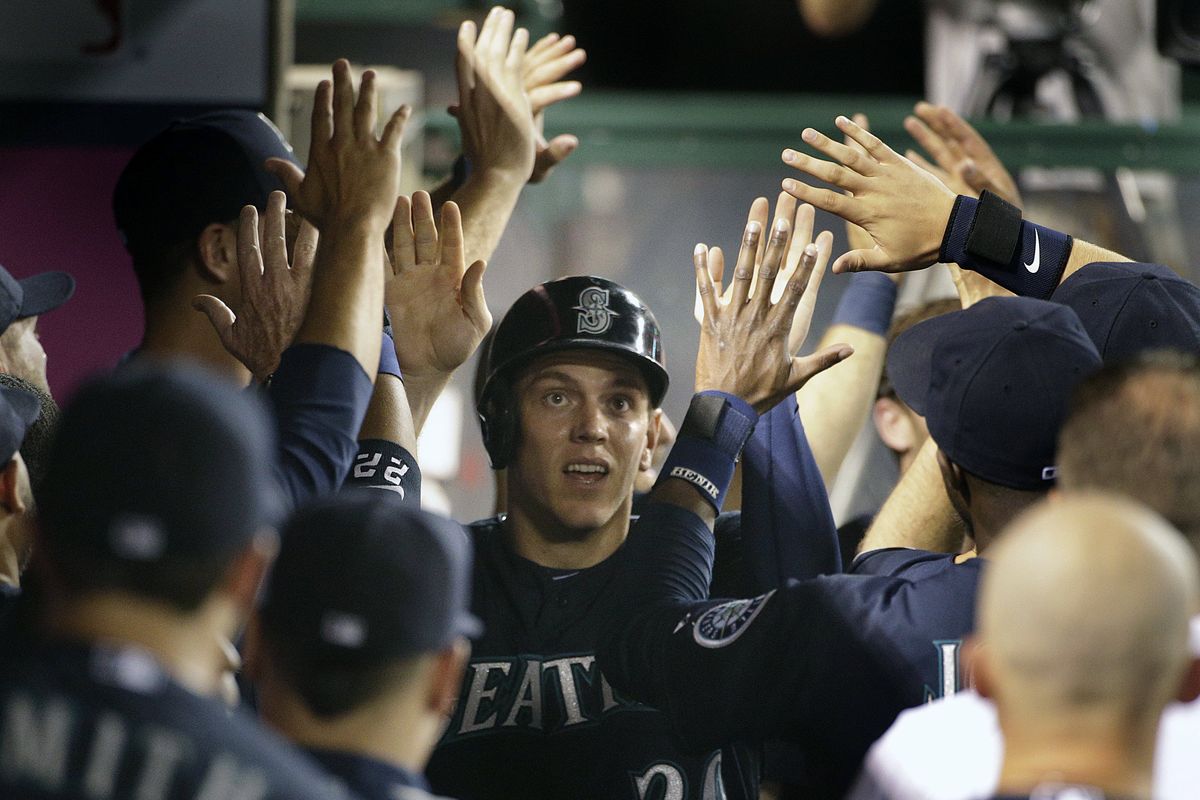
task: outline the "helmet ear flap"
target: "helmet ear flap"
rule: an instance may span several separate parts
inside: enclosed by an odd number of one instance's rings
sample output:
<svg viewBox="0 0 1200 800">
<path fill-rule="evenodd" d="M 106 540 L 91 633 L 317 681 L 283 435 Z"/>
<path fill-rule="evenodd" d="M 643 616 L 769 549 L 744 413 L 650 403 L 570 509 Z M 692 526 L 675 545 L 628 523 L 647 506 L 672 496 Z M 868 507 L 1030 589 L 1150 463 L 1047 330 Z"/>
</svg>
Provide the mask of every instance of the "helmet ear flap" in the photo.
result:
<svg viewBox="0 0 1200 800">
<path fill-rule="evenodd" d="M 481 402 L 479 414 L 483 441 L 490 458 L 492 468 L 498 470 L 507 467 L 514 453 L 517 442 L 517 415 L 514 392 L 508 380 L 500 379 L 495 382 Z"/>
</svg>

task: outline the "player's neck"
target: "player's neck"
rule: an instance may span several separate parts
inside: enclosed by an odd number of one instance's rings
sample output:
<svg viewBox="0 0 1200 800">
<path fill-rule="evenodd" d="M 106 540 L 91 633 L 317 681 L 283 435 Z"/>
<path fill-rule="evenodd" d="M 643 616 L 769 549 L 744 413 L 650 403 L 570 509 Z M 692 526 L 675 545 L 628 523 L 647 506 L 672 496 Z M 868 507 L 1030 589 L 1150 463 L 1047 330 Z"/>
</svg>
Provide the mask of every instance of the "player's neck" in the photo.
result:
<svg viewBox="0 0 1200 800">
<path fill-rule="evenodd" d="M 1040 783 L 1056 782 L 1086 784 L 1103 790 L 1107 795 L 1138 800 L 1151 798 L 1154 750 L 1157 725 L 1140 726 L 1147 729 L 1131 735 L 1127 724 L 1114 724 L 1101 730 L 1087 724 L 1022 727 L 1007 726 L 1005 730 L 1005 755 L 998 786 L 998 794 L 1027 793 Z"/>
<path fill-rule="evenodd" d="M 146 309 L 145 333 L 137 357 L 157 361 L 174 361 L 185 359 L 198 363 L 210 370 L 225 376 L 239 385 L 249 385 L 250 372 L 225 349 L 207 317 L 191 308 L 189 295 L 202 293 L 191 288 L 180 287 L 171 298 L 162 300 Z"/>
<path fill-rule="evenodd" d="M 353 754 L 384 762 L 416 774 L 422 774 L 442 730 L 442 723 L 439 717 L 425 713 L 415 697 L 377 697 L 357 711 L 333 718 L 319 718 L 310 713 L 296 697 L 264 697 L 261 709 L 264 719 L 286 738 L 305 748 Z"/>
<path fill-rule="evenodd" d="M 52 637 L 91 643 L 110 643 L 136 646 L 150 653 L 173 679 L 196 694 L 215 696 L 219 693 L 227 661 L 221 642 L 236 626 L 232 610 L 218 601 L 210 600 L 194 613 L 186 614 L 176 611 L 165 604 L 132 597 L 121 592 L 99 592 L 75 599 L 48 602 L 45 622 Z"/>
<path fill-rule="evenodd" d="M 520 504 L 512 501 L 511 493 L 508 514 L 505 524 L 505 532 L 512 548 L 521 557 L 545 567 L 556 569 L 586 569 L 602 562 L 615 553 L 625 541 L 629 528 L 631 501 L 623 505 L 614 516 L 600 527 L 585 531 L 573 531 L 567 536 L 555 520 L 541 519 L 531 513 Z"/>
</svg>

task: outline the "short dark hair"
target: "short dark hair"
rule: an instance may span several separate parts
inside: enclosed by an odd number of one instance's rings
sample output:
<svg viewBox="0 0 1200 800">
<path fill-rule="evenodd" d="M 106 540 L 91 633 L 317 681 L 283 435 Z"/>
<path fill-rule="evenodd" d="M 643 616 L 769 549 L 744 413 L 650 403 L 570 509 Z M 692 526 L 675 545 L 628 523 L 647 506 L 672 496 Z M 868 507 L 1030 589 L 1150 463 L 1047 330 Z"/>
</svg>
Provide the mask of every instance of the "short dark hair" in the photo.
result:
<svg viewBox="0 0 1200 800">
<path fill-rule="evenodd" d="M 886 344 L 889 349 L 898 336 L 910 328 L 929 319 L 963 309 L 960 300 L 956 297 L 944 297 L 927 301 L 896 316 L 886 336 Z M 895 390 L 887 373 L 886 362 L 881 372 L 876 398 L 896 397 Z"/>
<path fill-rule="evenodd" d="M 80 597 L 93 593 L 108 591 L 127 591 L 143 598 L 159 601 L 184 614 L 196 611 L 210 595 L 229 569 L 235 554 L 221 554 L 182 558 L 166 558 L 151 562 L 123 561 L 87 558 L 78 553 L 54 547 L 52 543 L 43 543 L 43 548 L 48 551 L 60 586 L 69 596 Z"/>
<path fill-rule="evenodd" d="M 1059 482 L 1067 490 L 1094 489 L 1110 491 L 1132 497 L 1152 508 L 1181 530 L 1200 552 L 1200 357 L 1158 350 L 1105 367 L 1081 383 L 1075 393 L 1059 439 Z"/>
<path fill-rule="evenodd" d="M 410 680 L 420 660 L 421 655 L 397 658 L 363 659 L 354 660 L 313 657 L 309 644 L 293 641 L 282 625 L 273 625 L 270 615 L 259 614 L 262 643 L 273 670 L 315 716 L 325 719 L 341 717 L 367 705 L 387 691 Z"/>
</svg>

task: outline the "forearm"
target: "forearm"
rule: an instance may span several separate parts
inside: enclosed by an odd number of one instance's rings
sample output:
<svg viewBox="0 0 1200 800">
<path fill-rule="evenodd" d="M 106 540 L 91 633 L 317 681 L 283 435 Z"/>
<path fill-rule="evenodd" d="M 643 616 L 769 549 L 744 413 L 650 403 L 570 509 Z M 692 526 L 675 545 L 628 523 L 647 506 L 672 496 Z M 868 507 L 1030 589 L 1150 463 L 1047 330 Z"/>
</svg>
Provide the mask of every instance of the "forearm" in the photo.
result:
<svg viewBox="0 0 1200 800">
<path fill-rule="evenodd" d="M 392 375 L 379 374 L 376 380 L 373 391 L 359 435 L 359 440 L 383 440 L 394 443 L 416 456 L 418 436 L 407 400 L 404 381 Z"/>
<path fill-rule="evenodd" d="M 813 377 L 796 395 L 800 418 L 804 421 L 809 445 L 826 487 L 831 488 L 846 456 L 869 414 L 877 390 L 886 352 L 886 342 L 883 336 L 855 326 L 840 324 L 830 327 L 822 338 L 818 350 L 836 343 L 846 343 L 854 348 L 854 356 Z"/>
<path fill-rule="evenodd" d="M 741 522 L 742 528 L 741 545 L 743 565 L 749 582 L 739 596 L 756 595 L 781 586 L 789 579 L 801 579 L 839 572 L 841 568 L 837 531 L 821 474 L 811 451 L 793 398 L 789 398 L 761 418 L 744 450 L 741 462 L 744 477 Z"/>
<path fill-rule="evenodd" d="M 930 438 L 925 442 L 914 461 L 890 495 L 860 544 L 859 553 L 891 547 L 905 547 L 940 552 L 960 552 L 965 531 L 961 519 L 950 503 L 937 461 L 937 444 Z"/>
<path fill-rule="evenodd" d="M 356 358 L 364 370 L 373 380 L 379 363 L 380 345 L 379 311 L 383 306 L 383 230 L 355 220 L 326 226 L 316 258 L 309 308 L 296 337 L 298 343 L 326 344 L 349 353 Z"/>
<path fill-rule="evenodd" d="M 409 373 L 405 375 L 405 389 L 414 435 L 419 436 L 424 427 L 431 409 L 448 385 L 453 373 L 431 372 L 427 374 Z"/>
<path fill-rule="evenodd" d="M 459 207 L 462 215 L 467 264 L 479 260 L 489 261 L 496 248 L 511 217 L 526 179 L 511 173 L 489 171 L 473 173 L 451 197 Z"/>
<path fill-rule="evenodd" d="M 1093 263 L 1106 262 L 1128 262 L 1132 261 L 1125 256 L 1083 241 L 1075 239 L 1073 243 L 1072 249 L 1059 283 L 1083 267 Z"/>
</svg>

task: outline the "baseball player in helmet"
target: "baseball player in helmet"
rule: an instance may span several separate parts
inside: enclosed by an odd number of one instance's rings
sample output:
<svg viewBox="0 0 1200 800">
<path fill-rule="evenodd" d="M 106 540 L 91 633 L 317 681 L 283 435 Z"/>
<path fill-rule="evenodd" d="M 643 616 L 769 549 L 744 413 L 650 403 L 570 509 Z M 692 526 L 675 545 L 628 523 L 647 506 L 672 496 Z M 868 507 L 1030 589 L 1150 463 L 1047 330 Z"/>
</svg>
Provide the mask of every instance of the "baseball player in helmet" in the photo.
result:
<svg viewBox="0 0 1200 800">
<path fill-rule="evenodd" d="M 484 441 L 494 467 L 506 469 L 507 514 L 470 525 L 475 547 L 472 612 L 483 621 L 448 729 L 426 770 L 435 792 L 461 798 L 532 797 L 685 798 L 754 796 L 757 776 L 748 749 L 737 747 L 696 751 L 682 748 L 665 715 L 616 694 L 597 666 L 594 653 L 600 628 L 628 598 L 612 590 L 623 565 L 635 479 L 649 467 L 660 430 L 660 405 L 668 386 L 660 330 L 651 311 L 628 289 L 599 277 L 567 277 L 537 286 L 518 299 L 497 328 L 487 351 L 479 404 Z M 715 580 L 745 581 L 743 564 L 763 562 L 738 541 L 738 518 L 726 516 L 718 527 L 718 545 L 738 567 L 718 568 Z M 806 451 L 803 463 L 789 474 L 805 474 L 823 492 L 815 464 Z M 825 528 L 830 553 L 837 558 L 831 518 Z M 772 545 L 768 549 L 776 562 L 786 558 Z M 763 424 L 762 431 L 782 430 L 788 426 Z M 798 426 L 793 403 L 785 411 Z"/>
</svg>

